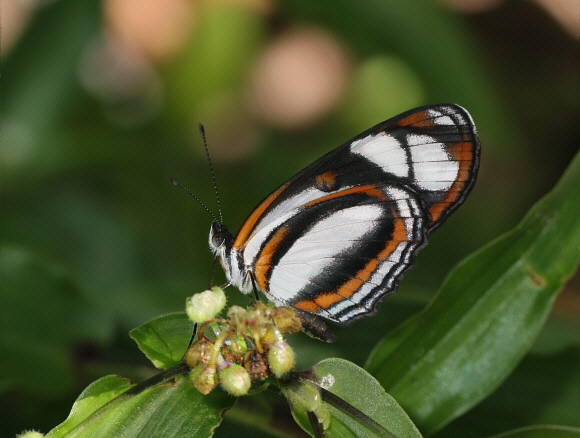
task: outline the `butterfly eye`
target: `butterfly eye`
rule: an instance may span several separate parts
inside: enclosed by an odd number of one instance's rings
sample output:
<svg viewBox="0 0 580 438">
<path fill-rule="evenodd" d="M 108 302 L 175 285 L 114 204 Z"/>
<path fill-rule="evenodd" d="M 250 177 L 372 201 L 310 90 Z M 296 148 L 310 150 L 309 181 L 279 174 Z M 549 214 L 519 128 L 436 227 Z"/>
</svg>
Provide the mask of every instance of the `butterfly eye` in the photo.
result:
<svg viewBox="0 0 580 438">
<path fill-rule="evenodd" d="M 219 222 L 214 221 L 211 226 L 210 237 L 209 241 L 211 246 L 216 249 L 223 245 L 229 233 L 229 232 L 226 226 L 218 223 Z"/>
</svg>

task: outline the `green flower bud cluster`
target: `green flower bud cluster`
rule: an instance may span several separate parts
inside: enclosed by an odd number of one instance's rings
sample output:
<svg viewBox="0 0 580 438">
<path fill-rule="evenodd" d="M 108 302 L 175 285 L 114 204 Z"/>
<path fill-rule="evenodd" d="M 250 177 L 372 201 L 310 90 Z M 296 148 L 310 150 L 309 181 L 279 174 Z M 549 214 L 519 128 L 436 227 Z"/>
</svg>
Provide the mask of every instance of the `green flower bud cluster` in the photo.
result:
<svg viewBox="0 0 580 438">
<path fill-rule="evenodd" d="M 195 387 L 204 394 L 211 392 L 218 384 L 231 395 L 238 396 L 247 394 L 253 382 L 265 380 L 271 375 L 280 378 L 291 370 L 295 361 L 294 352 L 281 334 L 297 332 L 301 327 L 301 319 L 297 312 L 289 307 L 276 307 L 259 302 L 246 309 L 239 306 L 231 306 L 228 310 L 226 319 L 215 319 L 216 315 L 225 305 L 225 295 L 221 289 L 215 287 L 210 290 L 195 295 L 186 301 L 186 312 L 191 320 L 201 324 L 197 341 L 187 350 L 185 358 L 187 364 L 191 367 L 190 379 Z M 212 342 L 205 335 L 205 329 L 210 326 L 218 338 Z"/>
</svg>

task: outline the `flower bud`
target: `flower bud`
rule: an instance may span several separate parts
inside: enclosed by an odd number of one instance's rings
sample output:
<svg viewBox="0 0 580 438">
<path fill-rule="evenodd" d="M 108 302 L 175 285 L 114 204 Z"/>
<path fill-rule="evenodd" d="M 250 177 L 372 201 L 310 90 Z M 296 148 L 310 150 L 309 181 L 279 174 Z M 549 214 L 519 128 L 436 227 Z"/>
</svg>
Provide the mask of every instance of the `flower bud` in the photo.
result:
<svg viewBox="0 0 580 438">
<path fill-rule="evenodd" d="M 266 317 L 268 318 L 270 317 L 270 313 L 273 306 L 273 303 L 269 303 L 267 304 L 261 301 L 256 301 L 253 305 L 254 309 L 262 314 Z"/>
<path fill-rule="evenodd" d="M 314 413 L 325 430 L 329 427 L 331 418 L 329 413 L 323 403 L 320 391 L 313 385 L 304 380 L 300 380 L 284 387 L 285 394 L 292 405 L 305 410 L 305 411 Z"/>
<path fill-rule="evenodd" d="M 218 373 L 220 384 L 224 390 L 233 396 L 239 396 L 246 395 L 251 386 L 251 381 L 250 376 L 244 367 L 233 363 L 227 363 L 223 368 L 223 370 Z"/>
<path fill-rule="evenodd" d="M 241 335 L 233 334 L 225 340 L 225 345 L 229 351 L 232 356 L 237 359 L 241 359 L 246 354 L 248 349 L 246 339 Z"/>
<path fill-rule="evenodd" d="M 203 323 L 212 319 L 222 310 L 226 303 L 226 296 L 222 289 L 218 287 L 212 287 L 212 289 L 196 294 L 186 300 L 186 312 L 190 320 L 196 323 Z"/>
<path fill-rule="evenodd" d="M 294 352 L 290 345 L 283 341 L 281 342 L 276 342 L 270 349 L 268 353 L 268 361 L 270 369 L 276 377 L 280 378 L 292 368 L 294 364 Z"/>
<path fill-rule="evenodd" d="M 267 346 L 271 345 L 275 343 L 280 339 L 278 335 L 280 333 L 276 328 L 275 326 L 271 325 L 268 327 L 266 327 L 262 334 L 260 338 L 260 342 L 262 346 Z"/>
<path fill-rule="evenodd" d="M 301 329 L 302 325 L 302 321 L 299 314 L 297 313 L 295 309 L 285 306 L 280 306 L 273 309 L 271 313 L 273 319 L 275 324 L 279 330 L 283 333 L 293 333 L 297 332 Z"/>
<path fill-rule="evenodd" d="M 319 422 L 322 426 L 325 431 L 330 425 L 331 417 L 329 412 L 323 404 L 322 403 L 313 411 L 317 418 Z"/>
<path fill-rule="evenodd" d="M 215 368 L 203 365 L 199 365 L 190 371 L 189 377 L 194 387 L 201 393 L 205 395 L 209 394 L 217 385 L 218 381 Z"/>
<path fill-rule="evenodd" d="M 244 316 L 246 312 L 246 310 L 242 307 L 237 305 L 233 305 L 228 308 L 227 314 L 228 318 L 233 319 L 240 318 Z"/>
<path fill-rule="evenodd" d="M 187 364 L 190 368 L 193 368 L 200 364 L 208 365 L 214 345 L 208 340 L 204 338 L 195 342 L 186 352 L 185 356 L 185 360 Z"/>
<path fill-rule="evenodd" d="M 270 322 L 262 310 L 253 308 L 255 309 L 249 308 L 246 312 L 246 323 L 250 326 L 252 330 L 260 330 L 263 326 L 268 324 Z"/>
</svg>

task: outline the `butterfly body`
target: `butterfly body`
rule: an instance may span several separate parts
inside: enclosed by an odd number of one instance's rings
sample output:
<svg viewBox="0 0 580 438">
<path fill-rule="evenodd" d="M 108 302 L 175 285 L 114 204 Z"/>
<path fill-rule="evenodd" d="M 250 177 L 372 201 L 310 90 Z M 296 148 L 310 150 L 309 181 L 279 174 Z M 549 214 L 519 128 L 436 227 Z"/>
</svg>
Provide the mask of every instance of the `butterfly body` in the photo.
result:
<svg viewBox="0 0 580 438">
<path fill-rule="evenodd" d="M 219 259 L 229 282 L 248 295 L 257 287 L 278 304 L 289 305 L 302 312 L 307 325 L 324 338 L 327 330 L 323 320 L 344 324 L 365 315 L 372 314 L 381 298 L 395 289 L 401 276 L 412 264 L 418 250 L 426 244 L 427 238 L 464 200 L 474 184 L 479 162 L 479 142 L 474 123 L 465 109 L 453 104 L 438 104 L 415 109 L 378 124 L 331 151 L 295 175 L 264 199 L 246 219 L 235 237 L 224 226 L 214 221 L 210 230 L 209 247 Z"/>
</svg>

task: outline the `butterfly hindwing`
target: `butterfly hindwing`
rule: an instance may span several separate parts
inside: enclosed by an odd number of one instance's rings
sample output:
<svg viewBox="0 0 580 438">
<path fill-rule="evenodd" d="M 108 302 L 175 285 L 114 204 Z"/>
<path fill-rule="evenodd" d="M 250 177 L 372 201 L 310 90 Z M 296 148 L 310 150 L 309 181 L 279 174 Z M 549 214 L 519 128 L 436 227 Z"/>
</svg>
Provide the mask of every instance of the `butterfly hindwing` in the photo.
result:
<svg viewBox="0 0 580 438">
<path fill-rule="evenodd" d="M 337 192 L 337 197 L 323 197 L 310 205 L 302 207 L 300 213 L 293 216 L 275 230 L 275 234 L 260 250 L 254 264 L 254 270 L 258 283 L 263 290 L 269 290 L 275 298 L 305 311 L 318 314 L 337 323 L 346 323 L 354 317 L 372 312 L 378 299 L 389 290 L 393 289 L 400 274 L 411 264 L 413 255 L 425 240 L 424 220 L 419 202 L 409 193 L 394 186 L 364 186 Z"/>
<path fill-rule="evenodd" d="M 474 125 L 468 113 L 461 107 L 451 104 L 441 104 L 414 109 L 373 127 L 327 154 L 294 176 L 260 203 L 245 221 L 232 244 L 242 263 L 254 277 L 259 288 L 276 301 L 338 323 L 345 323 L 375 310 L 376 305 L 385 294 L 394 290 L 403 272 L 411 266 L 416 253 L 426 242 L 428 234 L 440 225 L 465 198 L 473 186 L 478 166 L 479 145 Z"/>
</svg>

